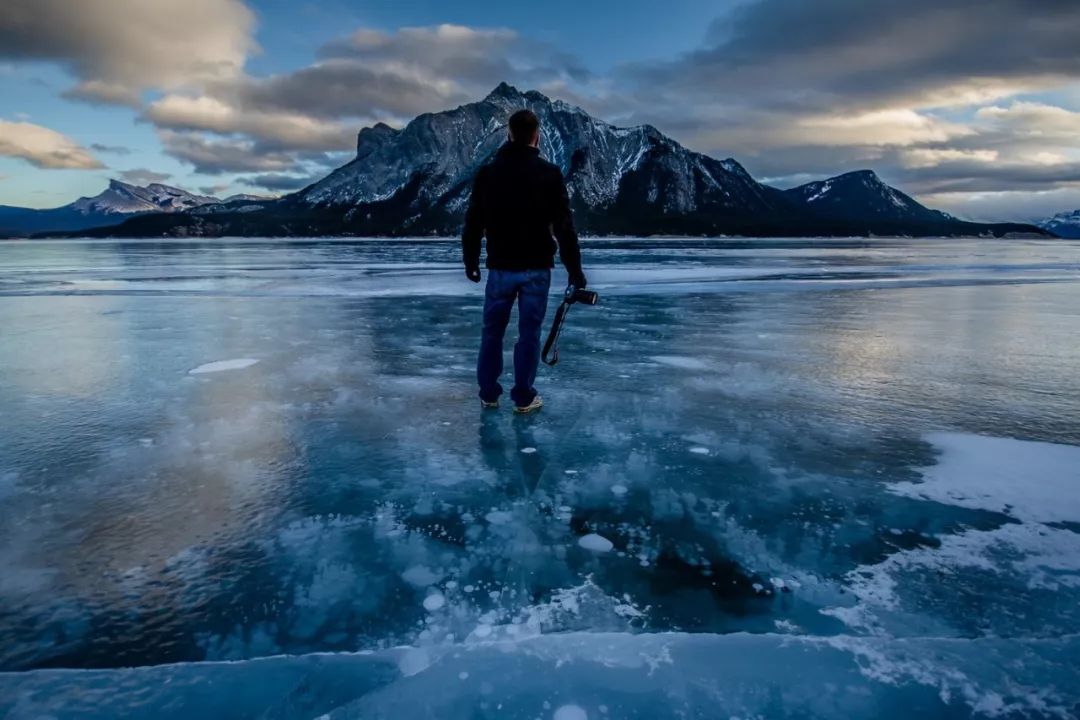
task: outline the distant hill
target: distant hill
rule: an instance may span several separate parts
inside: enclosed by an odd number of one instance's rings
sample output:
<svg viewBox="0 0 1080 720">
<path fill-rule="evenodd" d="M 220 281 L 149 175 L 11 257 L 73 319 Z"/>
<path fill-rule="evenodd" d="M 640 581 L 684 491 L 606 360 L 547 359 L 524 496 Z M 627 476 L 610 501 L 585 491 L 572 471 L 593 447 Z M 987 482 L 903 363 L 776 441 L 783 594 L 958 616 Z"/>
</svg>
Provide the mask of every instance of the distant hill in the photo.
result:
<svg viewBox="0 0 1080 720">
<path fill-rule="evenodd" d="M 141 187 L 112 179 L 105 191 L 94 197 L 83 197 L 65 206 L 49 209 L 33 209 L 0 205 L 0 236 L 18 236 L 50 231 L 77 231 L 105 225 L 115 225 L 132 216 L 150 213 L 174 213 L 188 211 L 206 204 L 222 202 L 219 198 L 196 195 L 177 188 L 157 183 Z"/>
<path fill-rule="evenodd" d="M 541 117 L 541 153 L 561 168 L 566 178 L 577 224 L 586 234 L 779 236 L 786 235 L 1050 235 L 1034 225 L 968 223 L 924 207 L 866 170 L 784 191 L 759 183 L 734 159 L 719 160 L 690 150 L 648 124 L 622 129 L 595 118 L 579 108 L 534 91 L 522 92 L 503 82 L 482 100 L 447 111 L 420 115 L 400 130 L 381 123 L 359 131 L 355 158 L 312 185 L 279 200 L 231 204 L 208 204 L 181 212 L 148 214 L 88 234 L 119 237 L 172 236 L 450 235 L 458 234 L 475 173 L 505 141 L 507 118 L 516 110 L 527 106 Z"/>
<path fill-rule="evenodd" d="M 1063 238 L 1071 238 L 1075 239 L 1080 238 L 1080 209 L 1069 212 L 1065 212 L 1059 213 L 1048 219 L 1039 223 L 1040 227 L 1057 235 Z"/>
<path fill-rule="evenodd" d="M 1033 226 L 1013 223 L 984 224 L 963 221 L 947 213 L 927 208 L 901 191 L 886 184 L 871 170 L 860 170 L 843 174 L 824 180 L 809 183 L 787 190 L 786 194 L 819 217 L 840 223 L 852 229 L 855 235 L 910 235 L 921 236 L 1039 234 Z"/>
</svg>

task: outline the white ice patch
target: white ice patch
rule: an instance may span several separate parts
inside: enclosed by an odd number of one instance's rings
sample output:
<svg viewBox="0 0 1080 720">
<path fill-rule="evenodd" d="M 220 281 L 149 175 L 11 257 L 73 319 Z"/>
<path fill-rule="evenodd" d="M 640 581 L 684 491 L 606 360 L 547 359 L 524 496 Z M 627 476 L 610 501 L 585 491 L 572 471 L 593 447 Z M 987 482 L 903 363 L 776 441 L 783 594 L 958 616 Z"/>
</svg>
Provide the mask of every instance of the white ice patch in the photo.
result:
<svg viewBox="0 0 1080 720">
<path fill-rule="evenodd" d="M 1006 513 L 1022 521 L 1052 522 L 1059 521 L 1080 521 L 1080 447 L 956 433 L 933 433 L 926 438 L 942 452 L 938 464 L 921 470 L 924 478 L 922 483 L 902 482 L 889 487 L 890 492 L 907 497 L 923 498 L 947 504 Z"/>
<path fill-rule="evenodd" d="M 244 369 L 257 363 L 260 360 L 251 358 L 237 358 L 212 362 L 201 365 L 188 371 L 189 375 L 214 373 L 232 370 Z"/>
<path fill-rule="evenodd" d="M 998 574 L 1010 578 L 1020 578 L 1028 588 L 1054 591 L 1080 588 L 1080 534 L 1064 529 L 1049 527 L 1043 523 L 1080 520 L 1080 447 L 953 433 L 936 433 L 927 437 L 941 452 L 939 464 L 923 469 L 923 483 L 902 482 L 888 487 L 894 494 L 964 507 L 1005 513 L 1021 521 L 988 530 L 969 530 L 940 537 L 940 547 L 921 547 L 896 552 L 878 564 L 857 567 L 846 575 L 850 589 L 859 602 L 855 607 L 829 608 L 823 611 L 854 627 L 873 627 L 878 610 L 903 611 L 903 581 L 917 573 L 951 577 L 958 569 Z"/>
<path fill-rule="evenodd" d="M 684 356 L 658 355 L 653 356 L 649 356 L 649 359 L 659 364 L 682 369 L 693 370 L 703 370 L 708 368 L 707 364 L 701 360 L 696 358 Z"/>
<path fill-rule="evenodd" d="M 594 552 L 603 553 L 610 552 L 613 548 L 613 543 L 609 540 L 598 534 L 590 533 L 579 538 L 578 545 L 583 548 Z"/>
</svg>

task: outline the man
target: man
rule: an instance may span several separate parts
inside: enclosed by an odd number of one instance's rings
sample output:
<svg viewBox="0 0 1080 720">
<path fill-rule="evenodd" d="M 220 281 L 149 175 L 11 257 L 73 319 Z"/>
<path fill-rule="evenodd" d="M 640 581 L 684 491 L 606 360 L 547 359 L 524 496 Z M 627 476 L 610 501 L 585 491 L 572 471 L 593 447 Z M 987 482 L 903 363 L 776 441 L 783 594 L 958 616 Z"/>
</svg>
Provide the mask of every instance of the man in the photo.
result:
<svg viewBox="0 0 1080 720">
<path fill-rule="evenodd" d="M 533 386 L 541 354 L 541 330 L 546 311 L 556 244 L 571 285 L 580 289 L 586 286 L 565 183 L 560 169 L 539 156 L 539 118 L 528 109 L 515 112 L 509 119 L 509 139 L 477 174 L 465 221 L 462 243 L 466 276 L 473 282 L 480 282 L 481 239 L 486 235 L 488 277 L 486 286 L 482 337 L 477 369 L 481 407 L 495 409 L 503 389 L 498 381 L 503 369 L 502 341 L 516 298 L 519 311 L 519 336 L 514 349 L 514 385 L 510 392 L 516 413 L 530 413 L 540 409 L 543 403 Z"/>
</svg>

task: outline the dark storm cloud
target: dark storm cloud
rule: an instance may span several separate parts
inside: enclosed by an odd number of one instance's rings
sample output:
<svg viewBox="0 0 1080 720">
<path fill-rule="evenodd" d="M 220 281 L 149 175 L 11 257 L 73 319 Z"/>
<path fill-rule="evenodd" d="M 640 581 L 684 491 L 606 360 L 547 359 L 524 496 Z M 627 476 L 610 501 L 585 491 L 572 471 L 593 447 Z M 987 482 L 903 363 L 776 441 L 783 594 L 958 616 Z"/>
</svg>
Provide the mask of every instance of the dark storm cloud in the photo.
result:
<svg viewBox="0 0 1080 720">
<path fill-rule="evenodd" d="M 713 23 L 708 46 L 670 62 L 629 66 L 626 73 L 648 97 L 648 90 L 773 109 L 781 112 L 832 111 L 840 107 L 872 107 L 894 103 L 949 104 L 999 90 L 1001 86 L 1079 77 L 1080 2 L 1073 0 L 832 0 L 763 0 L 742 5 Z"/>
<path fill-rule="evenodd" d="M 351 117 L 409 119 L 415 115 L 477 100 L 502 81 L 515 81 L 527 86 L 562 78 L 582 81 L 588 78 L 588 72 L 571 56 L 547 44 L 524 38 L 512 30 L 443 25 L 432 27 L 403 28 L 391 33 L 366 28 L 329 42 L 319 50 L 320 62 L 293 72 L 210 89 L 210 93 L 230 97 L 236 105 L 250 112 L 298 112 L 325 120 Z"/>
<path fill-rule="evenodd" d="M 1014 191 L 1021 190 L 1032 190 L 1080 184 L 1080 162 L 1036 163 L 992 162 L 978 163 L 960 161 L 898 172 L 897 177 L 900 181 L 908 184 L 918 192 L 929 194 Z"/>
</svg>

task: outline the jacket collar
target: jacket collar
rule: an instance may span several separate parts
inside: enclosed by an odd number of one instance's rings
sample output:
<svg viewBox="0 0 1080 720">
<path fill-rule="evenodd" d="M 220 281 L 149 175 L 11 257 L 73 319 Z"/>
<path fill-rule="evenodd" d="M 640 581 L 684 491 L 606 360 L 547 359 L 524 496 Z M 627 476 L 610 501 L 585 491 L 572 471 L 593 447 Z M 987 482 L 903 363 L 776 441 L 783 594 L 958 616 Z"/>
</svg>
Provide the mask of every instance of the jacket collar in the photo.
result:
<svg viewBox="0 0 1080 720">
<path fill-rule="evenodd" d="M 539 148 L 528 145 L 524 145 L 508 141 L 502 145 L 498 151 L 498 156 L 506 157 L 523 156 L 539 156 Z"/>
</svg>

